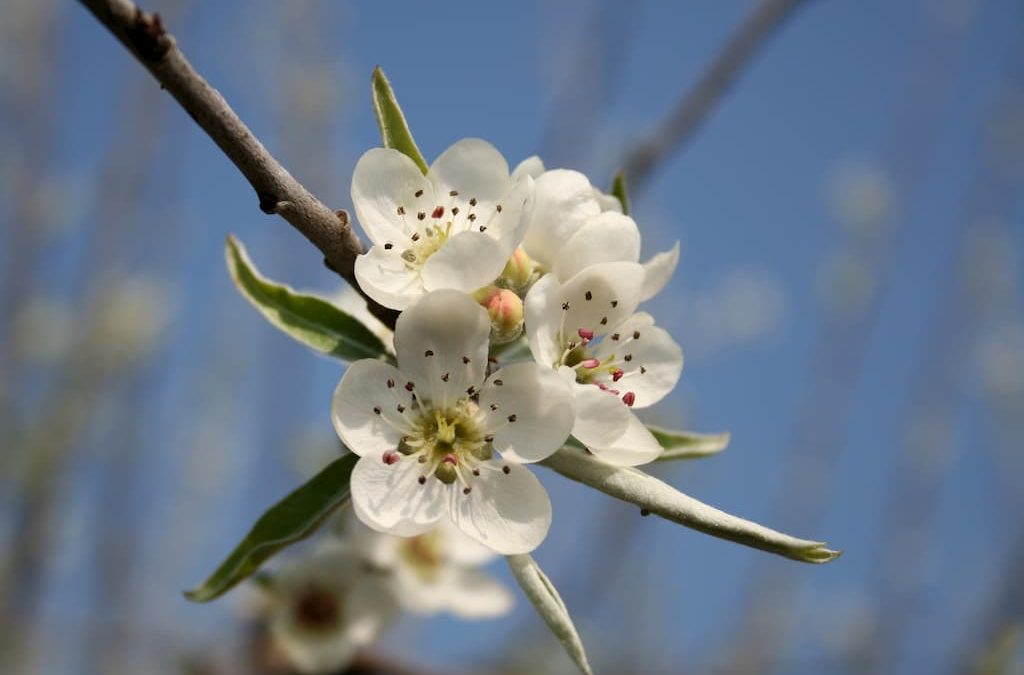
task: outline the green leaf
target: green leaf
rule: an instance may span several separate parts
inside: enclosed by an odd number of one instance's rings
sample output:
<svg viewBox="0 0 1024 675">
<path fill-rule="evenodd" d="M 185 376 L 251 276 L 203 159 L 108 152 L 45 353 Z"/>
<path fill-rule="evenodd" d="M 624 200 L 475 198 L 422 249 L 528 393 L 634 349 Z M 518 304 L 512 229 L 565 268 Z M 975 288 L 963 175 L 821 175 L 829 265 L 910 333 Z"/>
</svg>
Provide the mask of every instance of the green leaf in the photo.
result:
<svg viewBox="0 0 1024 675">
<path fill-rule="evenodd" d="M 315 296 L 300 294 L 287 286 L 275 283 L 263 277 L 251 262 L 243 245 L 229 234 L 225 252 L 228 269 L 239 292 L 272 324 L 293 338 L 317 351 L 346 360 L 388 357 L 383 343 L 373 332 L 358 320 L 324 299 Z"/>
<path fill-rule="evenodd" d="M 731 435 L 727 432 L 715 434 L 706 434 L 684 431 L 676 431 L 648 425 L 648 429 L 665 450 L 655 461 L 667 461 L 681 459 L 690 459 L 706 457 L 719 453 L 728 446 Z"/>
<path fill-rule="evenodd" d="M 529 554 L 507 556 L 507 561 L 514 576 L 527 597 L 580 670 L 587 675 L 592 674 L 582 643 L 567 609 L 556 589 Z"/>
<path fill-rule="evenodd" d="M 313 478 L 272 507 L 258 519 L 250 531 L 206 581 L 194 589 L 184 592 L 185 597 L 194 602 L 208 602 L 220 596 L 257 571 L 261 564 L 282 549 L 307 537 L 315 531 L 331 513 L 349 499 L 349 478 L 358 456 L 350 453 L 334 461 Z"/>
<path fill-rule="evenodd" d="M 630 210 L 626 179 L 624 171 L 620 170 L 614 177 L 611 189 L 611 194 L 619 200 L 624 215 L 629 215 Z"/>
<path fill-rule="evenodd" d="M 643 512 L 656 514 L 666 519 L 710 535 L 773 553 L 802 562 L 825 563 L 837 558 L 842 552 L 827 549 L 824 543 L 796 538 L 724 512 L 686 495 L 660 480 L 634 468 L 612 466 L 579 449 L 566 446 L 540 463 L 566 477 L 594 488 L 616 498 L 639 506 Z"/>
<path fill-rule="evenodd" d="M 398 103 L 390 83 L 381 68 L 377 66 L 373 71 L 372 82 L 372 93 L 373 105 L 382 140 L 384 147 L 398 150 L 413 160 L 425 175 L 428 170 L 428 166 L 414 140 L 403 113 Z"/>
</svg>

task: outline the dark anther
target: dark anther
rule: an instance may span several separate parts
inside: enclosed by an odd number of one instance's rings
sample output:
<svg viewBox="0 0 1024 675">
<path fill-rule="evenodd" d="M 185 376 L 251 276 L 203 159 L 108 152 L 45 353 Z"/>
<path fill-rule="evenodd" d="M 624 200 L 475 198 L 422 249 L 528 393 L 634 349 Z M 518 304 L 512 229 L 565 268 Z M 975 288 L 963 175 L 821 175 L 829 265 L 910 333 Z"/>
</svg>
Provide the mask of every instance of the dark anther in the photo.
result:
<svg viewBox="0 0 1024 675">
<path fill-rule="evenodd" d="M 380 407 L 376 406 L 373 408 L 373 412 L 377 415 L 381 415 L 381 411 Z"/>
<path fill-rule="evenodd" d="M 422 196 L 424 191 L 421 189 L 419 190 L 417 190 L 414 194 L 414 196 L 418 198 Z"/>
<path fill-rule="evenodd" d="M 633 357 L 632 354 L 627 354 L 623 357 L 624 361 L 629 362 L 631 361 Z"/>
<path fill-rule="evenodd" d="M 516 422 L 517 418 L 518 417 L 514 414 L 510 414 L 507 419 L 509 423 L 513 423 Z"/>
<path fill-rule="evenodd" d="M 612 300 L 610 303 L 611 307 L 613 308 L 617 307 L 618 303 L 618 301 L 616 300 Z"/>
<path fill-rule="evenodd" d="M 473 468 L 472 473 L 474 476 L 478 476 L 480 475 L 480 471 L 478 469 L 474 469 Z"/>
<path fill-rule="evenodd" d="M 413 391 L 415 387 L 414 383 L 410 381 L 405 384 L 404 387 L 407 391 Z"/>
<path fill-rule="evenodd" d="M 496 211 L 499 213 L 501 213 L 503 208 L 501 204 L 497 204 L 496 207 Z"/>
<path fill-rule="evenodd" d="M 446 373 L 445 373 L 441 376 L 442 381 L 447 382 L 449 381 L 450 375 L 447 371 Z"/>
<path fill-rule="evenodd" d="M 424 352 L 424 356 L 427 357 L 432 357 L 434 354 L 433 350 L 428 349 Z"/>
<path fill-rule="evenodd" d="M 459 194 L 457 190 L 451 190 L 449 193 L 450 196 L 454 197 L 458 195 Z"/>
<path fill-rule="evenodd" d="M 602 317 L 601 321 L 600 319 L 600 324 L 603 325 L 607 325 L 608 320 L 607 317 Z"/>
<path fill-rule="evenodd" d="M 640 332 L 638 331 L 634 331 L 633 334 L 633 338 L 634 340 L 639 339 L 640 335 Z"/>
<path fill-rule="evenodd" d="M 426 478 L 425 476 L 421 476 L 418 478 L 418 482 L 420 485 L 424 485 L 426 482 Z"/>
<path fill-rule="evenodd" d="M 405 211 L 404 206 L 401 205 L 397 207 L 397 214 L 400 215 L 404 215 Z"/>
<path fill-rule="evenodd" d="M 472 198 L 469 201 L 470 206 L 476 206 L 477 202 L 476 197 Z"/>
<path fill-rule="evenodd" d="M 588 301 L 592 300 L 593 294 L 592 296 L 592 292 L 588 290 L 585 294 L 585 299 Z"/>
<path fill-rule="evenodd" d="M 394 379 L 390 378 L 388 378 L 386 382 L 388 388 L 394 388 L 395 384 L 395 383 Z"/>
<path fill-rule="evenodd" d="M 399 403 L 396 407 L 396 408 L 399 413 L 404 413 L 405 409 L 406 409 L 404 405 L 400 404 Z"/>
<path fill-rule="evenodd" d="M 507 465 L 506 465 L 502 467 L 502 469 L 503 473 L 507 475 L 508 474 L 511 472 L 510 467 Z"/>
<path fill-rule="evenodd" d="M 462 362 L 465 364 L 469 364 L 470 362 L 470 358 L 467 356 L 463 356 L 462 358 Z"/>
<path fill-rule="evenodd" d="M 390 250 L 393 248 L 393 244 L 391 243 L 385 243 L 384 245 L 384 249 L 386 250 Z"/>
<path fill-rule="evenodd" d="M 453 216 L 457 216 L 460 210 L 459 207 L 452 207 L 451 211 Z"/>
<path fill-rule="evenodd" d="M 501 386 L 504 384 L 502 379 L 495 379 L 493 382 L 495 386 Z"/>
<path fill-rule="evenodd" d="M 463 494 L 465 495 L 469 495 L 471 491 L 471 487 L 468 487 L 468 486 L 463 489 Z"/>
<path fill-rule="evenodd" d="M 569 301 L 568 303 L 567 301 L 562 303 L 561 307 L 563 311 L 565 311 L 569 310 L 570 306 Z"/>
</svg>

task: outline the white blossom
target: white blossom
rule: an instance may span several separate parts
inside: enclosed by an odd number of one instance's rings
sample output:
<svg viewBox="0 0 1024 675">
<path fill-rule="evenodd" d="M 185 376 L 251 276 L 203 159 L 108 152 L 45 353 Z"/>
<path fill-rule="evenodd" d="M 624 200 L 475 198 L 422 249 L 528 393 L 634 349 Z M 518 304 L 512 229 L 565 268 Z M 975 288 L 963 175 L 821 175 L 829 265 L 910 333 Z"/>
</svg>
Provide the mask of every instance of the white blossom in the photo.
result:
<svg viewBox="0 0 1024 675">
<path fill-rule="evenodd" d="M 464 619 L 481 619 L 497 617 L 510 612 L 514 598 L 508 588 L 481 568 L 497 556 L 493 551 L 465 535 L 447 519 L 442 519 L 436 528 L 410 538 L 377 533 L 353 517 L 347 525 L 347 540 L 359 554 L 376 568 L 389 573 L 394 595 L 402 608 L 414 614 L 429 615 L 446 611 Z"/>
<path fill-rule="evenodd" d="M 656 326 L 650 314 L 635 311 L 642 296 L 643 268 L 635 262 L 607 262 L 586 267 L 563 284 L 554 274 L 546 275 L 533 285 L 525 301 L 526 330 L 532 354 L 538 363 L 556 370 L 574 383 L 576 414 L 572 435 L 601 459 L 617 465 L 638 465 L 655 459 L 662 451 L 661 446 L 631 410 L 655 404 L 673 389 L 681 373 L 683 362 L 682 350 L 666 331 Z"/>
<path fill-rule="evenodd" d="M 426 532 L 447 516 L 465 534 L 501 554 L 527 553 L 541 543 L 551 523 L 551 506 L 546 491 L 523 463 L 542 460 L 561 446 L 573 425 L 574 409 L 570 386 L 551 370 L 529 363 L 514 364 L 487 376 L 490 321 L 486 311 L 469 296 L 454 290 L 431 291 L 399 316 L 394 337 L 398 367 L 376 360 L 363 360 L 350 364 L 333 397 L 332 420 L 341 440 L 360 458 L 351 475 L 351 495 L 356 515 L 374 530 L 409 537 Z"/>
<path fill-rule="evenodd" d="M 297 670 L 307 673 L 337 672 L 345 668 L 360 647 L 367 645 L 398 616 L 399 608 L 385 575 L 373 572 L 354 552 L 336 541 L 327 541 L 316 549 L 309 557 L 290 560 L 272 578 L 269 589 L 269 630 L 275 645 Z"/>
<path fill-rule="evenodd" d="M 618 199 L 595 188 L 583 173 L 565 169 L 545 170 L 540 158 L 533 156 L 521 162 L 513 173 L 513 178 L 521 180 L 534 179 L 534 196 L 522 247 L 542 272 L 552 272 L 563 282 L 587 266 L 610 261 L 639 262 L 641 239 L 635 220 L 623 214 Z M 643 264 L 643 285 L 640 301 L 650 299 L 666 285 L 674 272 L 679 258 L 679 242 L 670 249 L 655 255 Z"/>
<path fill-rule="evenodd" d="M 464 139 L 451 146 L 435 160 L 425 176 L 409 157 L 394 149 L 377 148 L 369 150 L 359 160 L 354 171 L 351 194 L 357 217 L 373 246 L 356 260 L 355 273 L 362 289 L 381 305 L 401 310 L 430 290 L 453 289 L 471 292 L 495 280 L 518 245 L 525 230 L 525 206 L 533 186 L 530 179 L 512 181 L 505 158 L 490 144 L 480 139 Z"/>
</svg>

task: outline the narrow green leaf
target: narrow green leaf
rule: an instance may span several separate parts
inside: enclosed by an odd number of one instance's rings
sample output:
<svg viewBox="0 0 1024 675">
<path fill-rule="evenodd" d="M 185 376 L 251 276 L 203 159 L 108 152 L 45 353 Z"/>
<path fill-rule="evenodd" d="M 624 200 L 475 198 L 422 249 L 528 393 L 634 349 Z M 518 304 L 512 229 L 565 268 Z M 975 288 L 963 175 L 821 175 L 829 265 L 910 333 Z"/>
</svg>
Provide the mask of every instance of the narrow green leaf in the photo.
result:
<svg viewBox="0 0 1024 675">
<path fill-rule="evenodd" d="M 507 556 L 507 561 L 514 576 L 527 597 L 555 636 L 561 643 L 578 668 L 587 675 L 592 674 L 582 643 L 567 609 L 556 589 L 529 554 Z"/>
<path fill-rule="evenodd" d="M 272 324 L 296 340 L 317 351 L 349 361 L 365 358 L 379 358 L 388 356 L 384 344 L 373 332 L 358 320 L 322 298 L 298 293 L 286 285 L 278 284 L 263 277 L 251 262 L 243 245 L 229 234 L 225 252 L 228 269 L 239 292 Z"/>
<path fill-rule="evenodd" d="M 611 194 L 619 200 L 624 215 L 629 215 L 630 209 L 627 187 L 626 177 L 624 171 L 620 170 L 614 177 L 611 189 Z"/>
<path fill-rule="evenodd" d="M 837 558 L 842 552 L 827 549 L 824 543 L 796 538 L 724 512 L 688 496 L 656 478 L 634 468 L 612 466 L 579 449 L 567 446 L 540 463 L 566 477 L 594 488 L 618 499 L 635 504 L 644 511 L 710 535 L 773 553 L 802 562 L 825 563 Z"/>
<path fill-rule="evenodd" d="M 381 68 L 377 66 L 373 71 L 372 80 L 372 97 L 375 114 L 384 147 L 398 150 L 413 160 L 425 175 L 428 170 L 428 165 L 417 146 L 389 81 Z"/>
<path fill-rule="evenodd" d="M 282 549 L 307 537 L 315 531 L 331 513 L 349 499 L 349 477 L 358 457 L 350 453 L 334 461 L 313 478 L 272 507 L 259 518 L 250 531 L 206 581 L 194 589 L 184 592 L 185 597 L 194 602 L 208 602 L 220 596 L 257 571 L 261 564 Z"/>
<path fill-rule="evenodd" d="M 690 459 L 706 457 L 719 453 L 728 446 L 731 435 L 727 432 L 715 434 L 706 434 L 684 431 L 676 431 L 648 425 L 648 429 L 666 451 L 655 461 L 666 461 L 682 459 Z"/>
</svg>

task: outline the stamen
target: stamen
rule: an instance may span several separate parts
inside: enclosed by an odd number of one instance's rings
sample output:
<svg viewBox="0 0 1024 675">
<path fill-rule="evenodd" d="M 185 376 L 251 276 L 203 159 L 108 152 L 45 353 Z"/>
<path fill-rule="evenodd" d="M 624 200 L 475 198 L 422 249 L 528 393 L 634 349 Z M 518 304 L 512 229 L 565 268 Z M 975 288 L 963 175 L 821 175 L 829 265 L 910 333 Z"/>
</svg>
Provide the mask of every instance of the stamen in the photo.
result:
<svg viewBox="0 0 1024 675">
<path fill-rule="evenodd" d="M 594 335 L 594 331 L 582 328 L 578 328 L 578 333 L 579 337 L 584 340 L 584 343 L 586 343 L 593 339 Z"/>
<path fill-rule="evenodd" d="M 451 211 L 453 216 L 457 216 L 460 210 L 459 207 L 452 207 Z"/>
<path fill-rule="evenodd" d="M 415 197 L 418 198 L 422 196 L 424 191 L 421 189 L 419 190 L 417 190 L 414 194 Z"/>
<path fill-rule="evenodd" d="M 399 413 L 403 413 L 406 409 L 404 405 L 400 404 L 399 403 L 396 407 L 396 408 Z"/>
<path fill-rule="evenodd" d="M 470 358 L 467 356 L 463 356 L 462 359 L 463 364 L 467 364 L 467 366 L 470 362 Z"/>
<path fill-rule="evenodd" d="M 388 377 L 387 382 L 387 386 L 390 390 L 390 388 L 394 388 L 395 384 L 395 383 L 394 379 Z"/>
<path fill-rule="evenodd" d="M 404 387 L 407 391 L 412 392 L 415 388 L 415 383 L 410 381 L 405 384 Z"/>
<path fill-rule="evenodd" d="M 422 476 L 422 475 L 418 478 L 418 482 L 420 485 L 424 485 L 426 482 L 426 476 Z"/>
<path fill-rule="evenodd" d="M 611 372 L 612 376 L 613 382 L 617 382 L 624 376 L 624 372 L 621 368 L 617 368 Z"/>
<path fill-rule="evenodd" d="M 610 301 L 611 308 L 616 308 L 618 304 L 618 300 L 614 300 Z"/>
<path fill-rule="evenodd" d="M 517 416 L 514 414 L 512 414 L 507 417 L 507 419 L 509 423 L 513 423 L 517 421 Z"/>
<path fill-rule="evenodd" d="M 378 406 L 374 406 L 373 408 L 373 412 L 377 415 L 381 415 L 381 408 Z"/>
<path fill-rule="evenodd" d="M 637 330 L 633 332 L 633 338 L 634 340 L 638 340 L 640 337 L 640 332 Z"/>
<path fill-rule="evenodd" d="M 441 377 L 442 381 L 447 382 L 449 381 L 450 373 L 446 372 Z"/>
<path fill-rule="evenodd" d="M 593 296 L 592 292 L 589 289 L 585 294 L 585 299 L 588 301 L 592 300 Z"/>
<path fill-rule="evenodd" d="M 459 194 L 457 190 L 452 190 L 449 192 L 449 196 L 454 197 L 459 195 L 457 194 Z"/>
<path fill-rule="evenodd" d="M 470 206 L 476 206 L 477 204 L 477 200 L 474 196 L 474 198 L 471 198 L 469 201 Z"/>
<path fill-rule="evenodd" d="M 444 207 L 439 205 L 434 210 L 431 215 L 432 218 L 437 219 L 441 218 L 444 213 Z"/>
<path fill-rule="evenodd" d="M 451 465 L 456 466 L 458 465 L 458 461 L 455 455 L 451 453 L 447 453 L 442 459 L 442 463 Z"/>
<path fill-rule="evenodd" d="M 502 469 L 503 473 L 507 475 L 511 472 L 510 467 L 507 465 L 506 465 L 502 467 Z"/>
<path fill-rule="evenodd" d="M 569 302 L 567 301 L 566 301 L 562 303 L 561 307 L 563 311 L 565 311 L 569 310 L 570 306 Z"/>
<path fill-rule="evenodd" d="M 607 325 L 608 320 L 607 316 L 605 316 L 600 320 L 600 324 L 603 325 Z"/>
<path fill-rule="evenodd" d="M 631 353 L 627 353 L 623 358 L 624 361 L 629 362 L 631 361 L 633 357 Z"/>
<path fill-rule="evenodd" d="M 504 383 L 502 379 L 496 379 L 492 381 L 495 386 L 502 386 Z"/>
<path fill-rule="evenodd" d="M 385 243 L 384 246 L 385 250 L 390 250 L 393 248 L 393 244 L 389 242 L 387 243 Z"/>
<path fill-rule="evenodd" d="M 414 232 L 411 236 L 411 240 L 414 242 L 418 241 L 420 239 L 420 235 L 418 232 Z"/>
<path fill-rule="evenodd" d="M 463 494 L 465 495 L 469 495 L 471 492 L 472 488 L 468 486 L 463 489 Z"/>
<path fill-rule="evenodd" d="M 596 358 L 589 358 L 582 361 L 579 365 L 580 367 L 588 369 L 594 369 L 600 366 L 600 361 Z"/>
<path fill-rule="evenodd" d="M 496 211 L 499 213 L 501 213 L 503 208 L 501 204 L 497 204 L 496 207 Z"/>
<path fill-rule="evenodd" d="M 385 464 L 390 466 L 394 464 L 399 461 L 400 457 L 399 453 L 392 450 L 390 450 L 383 453 L 382 459 Z"/>
<path fill-rule="evenodd" d="M 405 211 L 404 206 L 398 206 L 397 209 L 397 214 L 400 215 L 404 215 Z"/>
<path fill-rule="evenodd" d="M 642 375 L 646 373 L 647 371 L 645 367 L 641 365 L 640 370 L 640 374 Z"/>
<path fill-rule="evenodd" d="M 634 406 L 636 396 L 634 392 L 630 391 L 623 395 L 622 399 L 624 403 L 628 406 Z"/>
<path fill-rule="evenodd" d="M 421 211 L 417 213 L 417 219 L 423 221 L 426 217 L 426 213 Z"/>
<path fill-rule="evenodd" d="M 617 341 L 620 339 L 620 335 L 619 333 L 615 333 L 610 336 L 613 341 Z"/>
<path fill-rule="evenodd" d="M 428 349 L 424 352 L 424 356 L 427 357 L 432 357 L 434 354 L 433 350 Z"/>
</svg>

